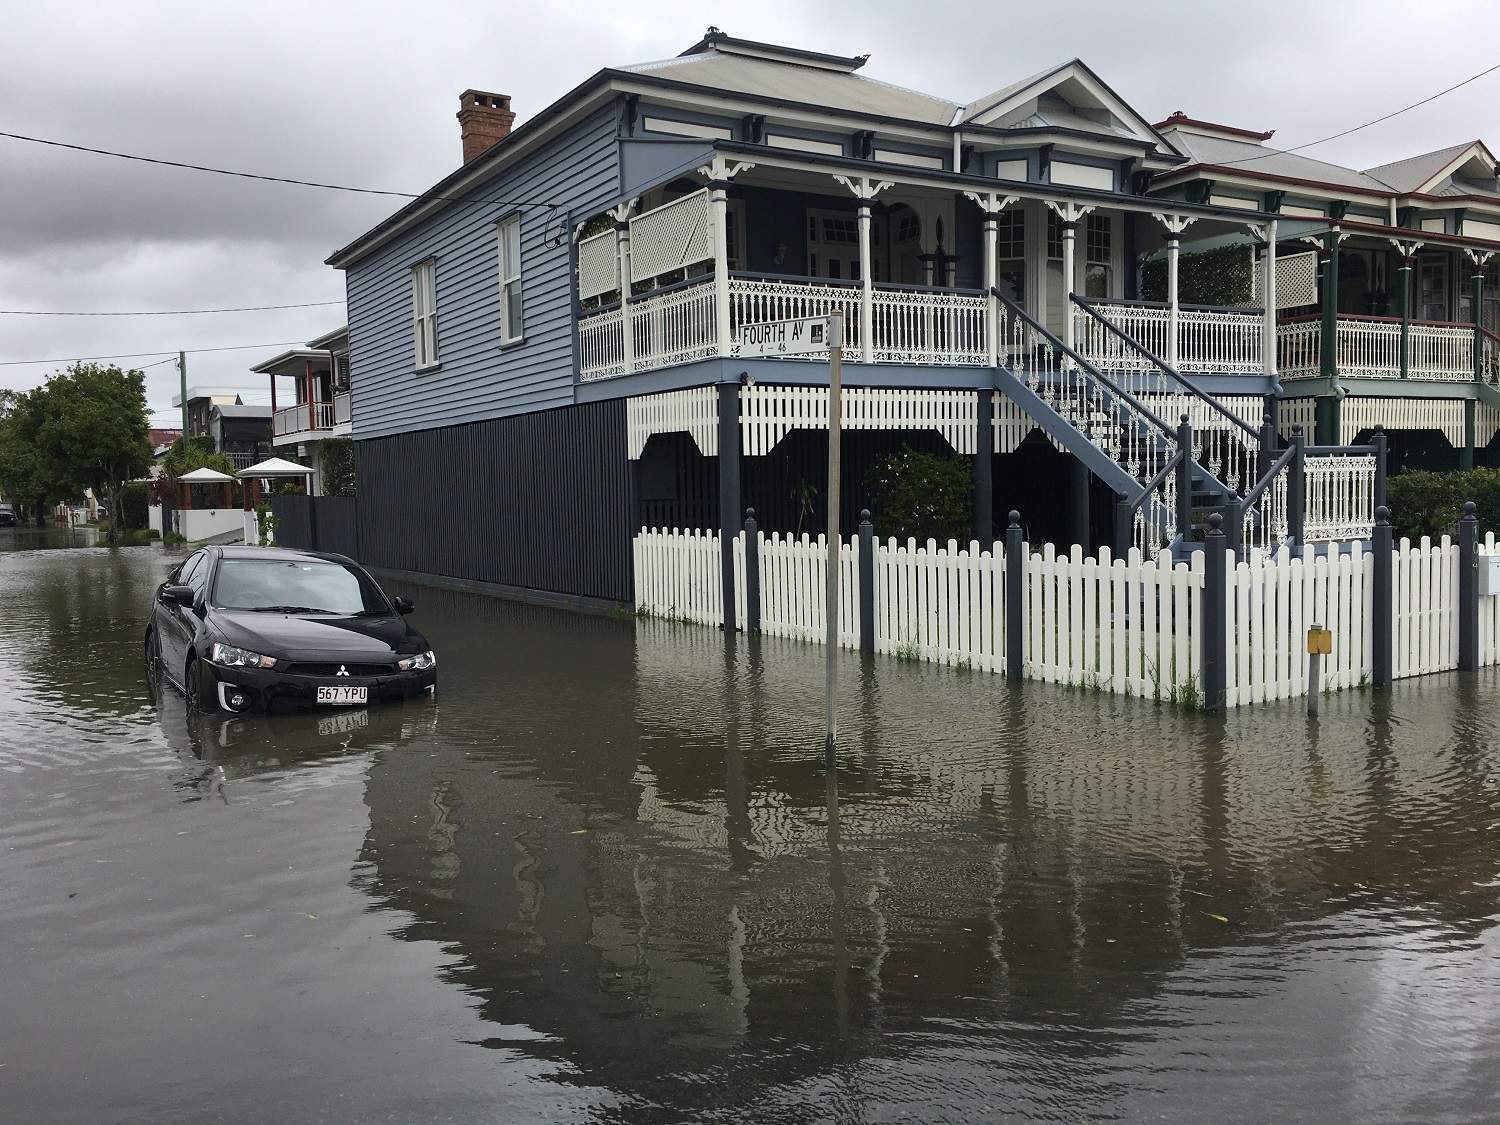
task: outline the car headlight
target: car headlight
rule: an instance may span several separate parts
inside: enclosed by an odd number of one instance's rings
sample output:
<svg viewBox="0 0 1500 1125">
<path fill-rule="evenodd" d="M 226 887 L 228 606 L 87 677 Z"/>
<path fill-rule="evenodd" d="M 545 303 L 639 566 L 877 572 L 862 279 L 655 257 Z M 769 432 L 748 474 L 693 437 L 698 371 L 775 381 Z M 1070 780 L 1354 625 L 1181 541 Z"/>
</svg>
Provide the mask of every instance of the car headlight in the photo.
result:
<svg viewBox="0 0 1500 1125">
<path fill-rule="evenodd" d="M 211 659 L 214 663 L 229 667 L 248 667 L 271 668 L 275 663 L 275 658 L 216 642 L 211 649 Z"/>
<path fill-rule="evenodd" d="M 435 653 L 430 650 L 425 652 L 398 660 L 397 664 L 398 670 L 425 670 L 435 667 L 436 663 Z"/>
</svg>

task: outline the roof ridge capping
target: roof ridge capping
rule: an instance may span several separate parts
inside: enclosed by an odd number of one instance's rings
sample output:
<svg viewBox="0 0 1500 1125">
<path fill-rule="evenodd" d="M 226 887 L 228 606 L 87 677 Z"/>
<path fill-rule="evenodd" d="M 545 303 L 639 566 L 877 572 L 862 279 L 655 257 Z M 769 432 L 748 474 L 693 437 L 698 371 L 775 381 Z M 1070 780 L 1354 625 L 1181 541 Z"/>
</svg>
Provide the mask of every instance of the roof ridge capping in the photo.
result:
<svg viewBox="0 0 1500 1125">
<path fill-rule="evenodd" d="M 851 73 L 863 67 L 869 61 L 870 55 L 845 56 L 733 37 L 711 25 L 700 40 L 682 52 L 678 57 L 685 57 L 702 53 L 709 50 L 777 60 L 793 64 Z"/>
<path fill-rule="evenodd" d="M 1275 130 L 1259 131 L 1224 125 L 1190 117 L 1181 110 L 1177 110 L 1163 120 L 1153 123 L 1152 127 L 1158 130 L 1177 128 L 1184 128 L 1194 131 L 1236 140 L 1250 140 L 1262 143 L 1274 136 Z"/>
</svg>

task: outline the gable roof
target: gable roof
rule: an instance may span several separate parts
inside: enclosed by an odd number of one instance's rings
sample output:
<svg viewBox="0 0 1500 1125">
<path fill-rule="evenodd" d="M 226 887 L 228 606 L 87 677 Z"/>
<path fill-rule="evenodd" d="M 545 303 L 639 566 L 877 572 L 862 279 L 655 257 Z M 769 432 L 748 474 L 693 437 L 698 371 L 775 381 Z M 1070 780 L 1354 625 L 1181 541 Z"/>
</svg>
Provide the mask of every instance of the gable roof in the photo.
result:
<svg viewBox="0 0 1500 1125">
<path fill-rule="evenodd" d="M 1425 193 L 1434 190 L 1442 180 L 1455 172 L 1470 160 L 1477 158 L 1485 162 L 1493 177 L 1495 158 L 1481 141 L 1475 140 L 1368 169 L 1365 174 L 1375 177 L 1401 193 Z"/>
<path fill-rule="evenodd" d="M 1179 154 L 1171 142 L 1117 94 L 1082 60 L 1074 58 L 995 91 L 964 107 L 956 123 L 961 124 L 1080 129 L 1098 133 L 1124 133 L 1134 140 L 1147 142 L 1169 153 Z M 1075 108 L 1084 100 L 1083 109 L 1102 109 L 1110 115 L 1110 123 L 1106 124 L 1079 113 L 1039 105 L 1024 118 L 1006 122 L 1006 117 L 1023 109 L 1046 94 L 1055 92 Z"/>
</svg>

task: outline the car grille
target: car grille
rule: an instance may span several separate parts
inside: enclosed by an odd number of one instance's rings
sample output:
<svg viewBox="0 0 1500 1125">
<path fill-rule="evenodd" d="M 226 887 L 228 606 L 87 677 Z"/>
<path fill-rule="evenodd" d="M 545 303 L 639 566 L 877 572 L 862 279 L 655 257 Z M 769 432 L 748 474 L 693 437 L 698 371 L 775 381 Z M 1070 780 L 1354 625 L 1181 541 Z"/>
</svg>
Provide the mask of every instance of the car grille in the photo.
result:
<svg viewBox="0 0 1500 1125">
<path fill-rule="evenodd" d="M 393 664 L 343 663 L 337 662 L 303 662 L 289 664 L 282 669 L 285 673 L 297 675 L 337 677 L 342 667 L 350 677 L 367 677 L 391 674 L 395 669 Z"/>
</svg>

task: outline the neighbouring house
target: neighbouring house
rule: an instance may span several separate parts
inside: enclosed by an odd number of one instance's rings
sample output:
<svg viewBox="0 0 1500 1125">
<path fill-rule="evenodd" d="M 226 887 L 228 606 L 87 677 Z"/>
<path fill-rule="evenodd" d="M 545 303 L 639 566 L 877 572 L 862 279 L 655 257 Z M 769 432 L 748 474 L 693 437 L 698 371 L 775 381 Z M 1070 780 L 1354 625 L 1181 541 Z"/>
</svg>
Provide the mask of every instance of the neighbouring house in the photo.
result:
<svg viewBox="0 0 1500 1125">
<path fill-rule="evenodd" d="M 322 441 L 351 435 L 351 390 L 348 329 L 342 326 L 299 347 L 284 352 L 250 368 L 253 372 L 270 376 L 272 429 L 271 443 L 276 456 L 286 457 L 313 469 L 312 490 L 318 496 L 324 492 Z"/>
<path fill-rule="evenodd" d="M 207 436 L 212 440 L 215 451 L 223 454 L 239 469 L 255 463 L 271 455 L 272 407 L 264 405 L 244 403 L 240 393 L 234 389 L 190 387 L 188 391 L 188 430 L 191 437 Z M 181 409 L 181 394 L 173 396 L 172 407 Z"/>
<path fill-rule="evenodd" d="M 973 536 L 988 543 L 1011 507 L 1024 512 L 1032 539 L 1192 553 L 1212 512 L 1228 513 L 1235 540 L 1270 547 L 1368 535 L 1388 441 L 1373 428 L 1446 435 L 1453 458 L 1485 457 L 1500 419 L 1493 327 L 1464 321 L 1494 308 L 1492 257 L 1500 247 L 1500 181 L 1482 144 L 1359 173 L 1269 149 L 1266 135 L 1174 116 L 1152 122 L 1076 58 L 963 103 L 865 76 L 868 58 L 738 39 L 713 29 L 679 56 L 600 70 L 516 129 L 510 96 L 469 89 L 459 102 L 462 166 L 327 260 L 347 274 L 347 351 L 361 386 L 349 415 L 358 452 L 360 553 L 371 566 L 488 582 L 520 591 L 631 601 L 633 539 L 643 526 L 736 530 L 750 506 L 768 532 L 823 524 L 827 363 L 740 356 L 740 329 L 763 322 L 841 313 L 845 362 L 843 526 L 857 522 L 872 466 L 905 446 L 970 458 L 974 485 Z M 336 363 L 313 343 L 255 369 L 298 380 L 291 424 L 315 426 L 336 392 Z M 1475 266 L 1469 306 L 1456 276 Z"/>
</svg>

